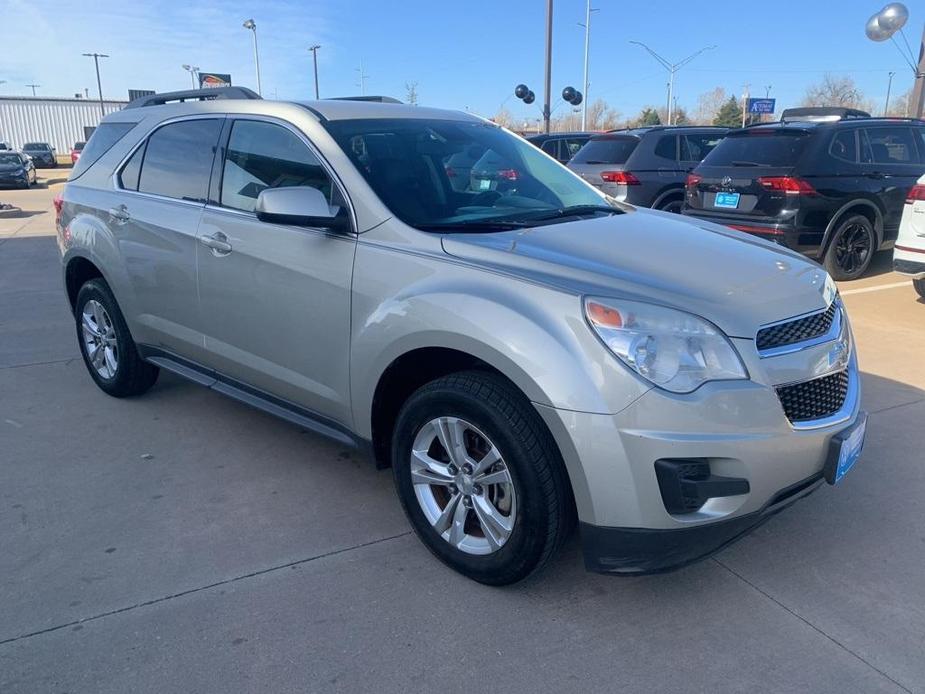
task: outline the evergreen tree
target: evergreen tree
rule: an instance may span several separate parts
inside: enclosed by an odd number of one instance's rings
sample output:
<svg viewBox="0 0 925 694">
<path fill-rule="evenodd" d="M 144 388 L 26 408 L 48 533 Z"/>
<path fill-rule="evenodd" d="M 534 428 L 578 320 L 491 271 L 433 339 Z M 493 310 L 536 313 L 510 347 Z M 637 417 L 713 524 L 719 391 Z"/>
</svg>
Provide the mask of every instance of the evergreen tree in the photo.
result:
<svg viewBox="0 0 925 694">
<path fill-rule="evenodd" d="M 717 126 L 732 127 L 742 127 L 742 109 L 736 97 L 730 96 L 728 100 L 724 103 L 717 113 L 713 121 L 713 125 Z"/>
</svg>

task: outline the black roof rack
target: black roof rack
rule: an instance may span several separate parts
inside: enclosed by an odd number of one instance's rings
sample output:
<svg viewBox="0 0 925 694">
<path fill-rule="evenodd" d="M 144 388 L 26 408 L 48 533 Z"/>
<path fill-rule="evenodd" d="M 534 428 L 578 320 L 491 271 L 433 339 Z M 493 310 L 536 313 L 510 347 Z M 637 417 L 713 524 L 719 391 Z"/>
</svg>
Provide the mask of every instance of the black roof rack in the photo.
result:
<svg viewBox="0 0 925 694">
<path fill-rule="evenodd" d="M 172 102 L 203 101 L 225 99 L 262 99 L 257 93 L 245 87 L 230 86 L 224 87 L 208 88 L 161 93 L 140 97 L 130 102 L 123 108 L 127 109 L 161 105 Z"/>
<path fill-rule="evenodd" d="M 378 95 L 363 95 L 361 96 L 351 96 L 331 97 L 325 100 L 337 100 L 358 101 L 367 102 L 390 103 L 399 104 L 404 103 L 393 97 Z"/>
</svg>

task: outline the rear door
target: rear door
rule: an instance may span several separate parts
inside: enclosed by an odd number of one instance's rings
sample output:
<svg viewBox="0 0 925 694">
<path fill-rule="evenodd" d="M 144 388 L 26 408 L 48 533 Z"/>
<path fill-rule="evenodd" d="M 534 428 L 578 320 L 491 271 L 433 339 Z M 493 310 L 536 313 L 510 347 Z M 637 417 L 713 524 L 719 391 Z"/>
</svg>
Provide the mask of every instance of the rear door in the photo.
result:
<svg viewBox="0 0 925 694">
<path fill-rule="evenodd" d="M 196 277 L 196 262 L 198 227 L 207 198 L 214 155 L 224 119 L 211 116 L 182 119 L 162 125 L 137 147 L 117 173 L 117 179 L 123 191 L 109 212 L 134 297 L 138 322 L 141 328 L 139 340 L 195 361 L 202 360 L 203 348 Z"/>
<path fill-rule="evenodd" d="M 905 125 L 866 126 L 861 131 L 861 168 L 865 177 L 870 180 L 873 191 L 881 200 L 884 210 L 884 239 L 888 241 L 896 239 L 907 193 L 925 171 L 925 166 L 920 162 L 913 127 Z"/>
<path fill-rule="evenodd" d="M 349 422 L 348 377 L 350 287 L 356 239 L 355 234 L 261 222 L 253 212 L 260 191 L 269 187 L 304 186 L 319 188 L 334 205 L 347 205 L 341 190 L 305 136 L 287 123 L 266 118 L 242 117 L 230 120 L 230 131 L 215 169 L 212 199 L 203 216 L 199 231 L 203 243 L 197 244 L 199 283 L 205 340 L 210 366 L 240 382 L 345 424 Z M 210 240 L 221 242 L 225 250 L 214 248 Z"/>
<path fill-rule="evenodd" d="M 729 134 L 712 150 L 695 170 L 693 185 L 688 186 L 686 202 L 688 212 L 729 220 L 740 218 L 773 222 L 798 202 L 798 196 L 781 189 L 781 178 L 791 177 L 797 164 L 811 137 L 809 128 L 748 128 Z"/>
</svg>

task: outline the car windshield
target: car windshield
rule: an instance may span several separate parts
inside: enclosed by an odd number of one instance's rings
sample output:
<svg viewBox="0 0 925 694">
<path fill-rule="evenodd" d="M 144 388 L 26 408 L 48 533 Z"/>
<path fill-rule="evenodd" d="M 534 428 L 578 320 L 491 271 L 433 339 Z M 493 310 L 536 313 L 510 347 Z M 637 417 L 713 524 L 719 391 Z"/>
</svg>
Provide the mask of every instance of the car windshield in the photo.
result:
<svg viewBox="0 0 925 694">
<path fill-rule="evenodd" d="M 570 162 L 576 164 L 624 164 L 635 149 L 640 140 L 631 136 L 607 136 L 590 139 L 577 153 Z"/>
<path fill-rule="evenodd" d="M 81 151 L 84 147 L 86 143 L 84 142 L 76 142 L 73 149 L 76 151 Z"/>
<path fill-rule="evenodd" d="M 26 143 L 22 149 L 29 150 L 47 150 L 48 146 L 44 143 Z"/>
<path fill-rule="evenodd" d="M 419 118 L 328 121 L 326 127 L 387 207 L 405 223 L 423 229 L 459 228 L 474 231 L 492 231 L 492 223 L 500 228 L 566 219 L 571 215 L 618 213 L 617 209 L 609 207 L 607 198 L 524 140 L 490 123 Z M 464 159 L 470 168 L 459 166 Z M 469 178 L 458 181 L 461 175 Z"/>
<path fill-rule="evenodd" d="M 726 137 L 707 155 L 703 162 L 704 166 L 734 167 L 787 167 L 794 166 L 804 149 L 809 137 L 808 133 L 767 130 L 747 130 L 742 133 Z"/>
<path fill-rule="evenodd" d="M 11 153 L 7 152 L 0 152 L 0 165 L 15 165 L 17 166 L 23 164 L 18 154 Z"/>
</svg>

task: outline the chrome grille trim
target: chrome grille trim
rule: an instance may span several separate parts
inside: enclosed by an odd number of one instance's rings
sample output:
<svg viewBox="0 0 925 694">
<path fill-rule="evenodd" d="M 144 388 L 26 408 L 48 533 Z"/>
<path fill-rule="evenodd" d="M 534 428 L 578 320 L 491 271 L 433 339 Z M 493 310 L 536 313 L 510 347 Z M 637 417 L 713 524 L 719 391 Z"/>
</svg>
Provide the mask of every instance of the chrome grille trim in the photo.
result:
<svg viewBox="0 0 925 694">
<path fill-rule="evenodd" d="M 756 337 L 756 347 L 763 331 L 815 318 L 832 310 L 832 318 L 828 328 L 825 332 L 805 340 L 777 345 L 758 349 L 759 357 L 763 359 L 796 352 L 838 339 L 842 332 L 843 312 L 843 307 L 840 299 L 836 299 L 830 306 L 824 309 L 761 326 Z"/>
</svg>

